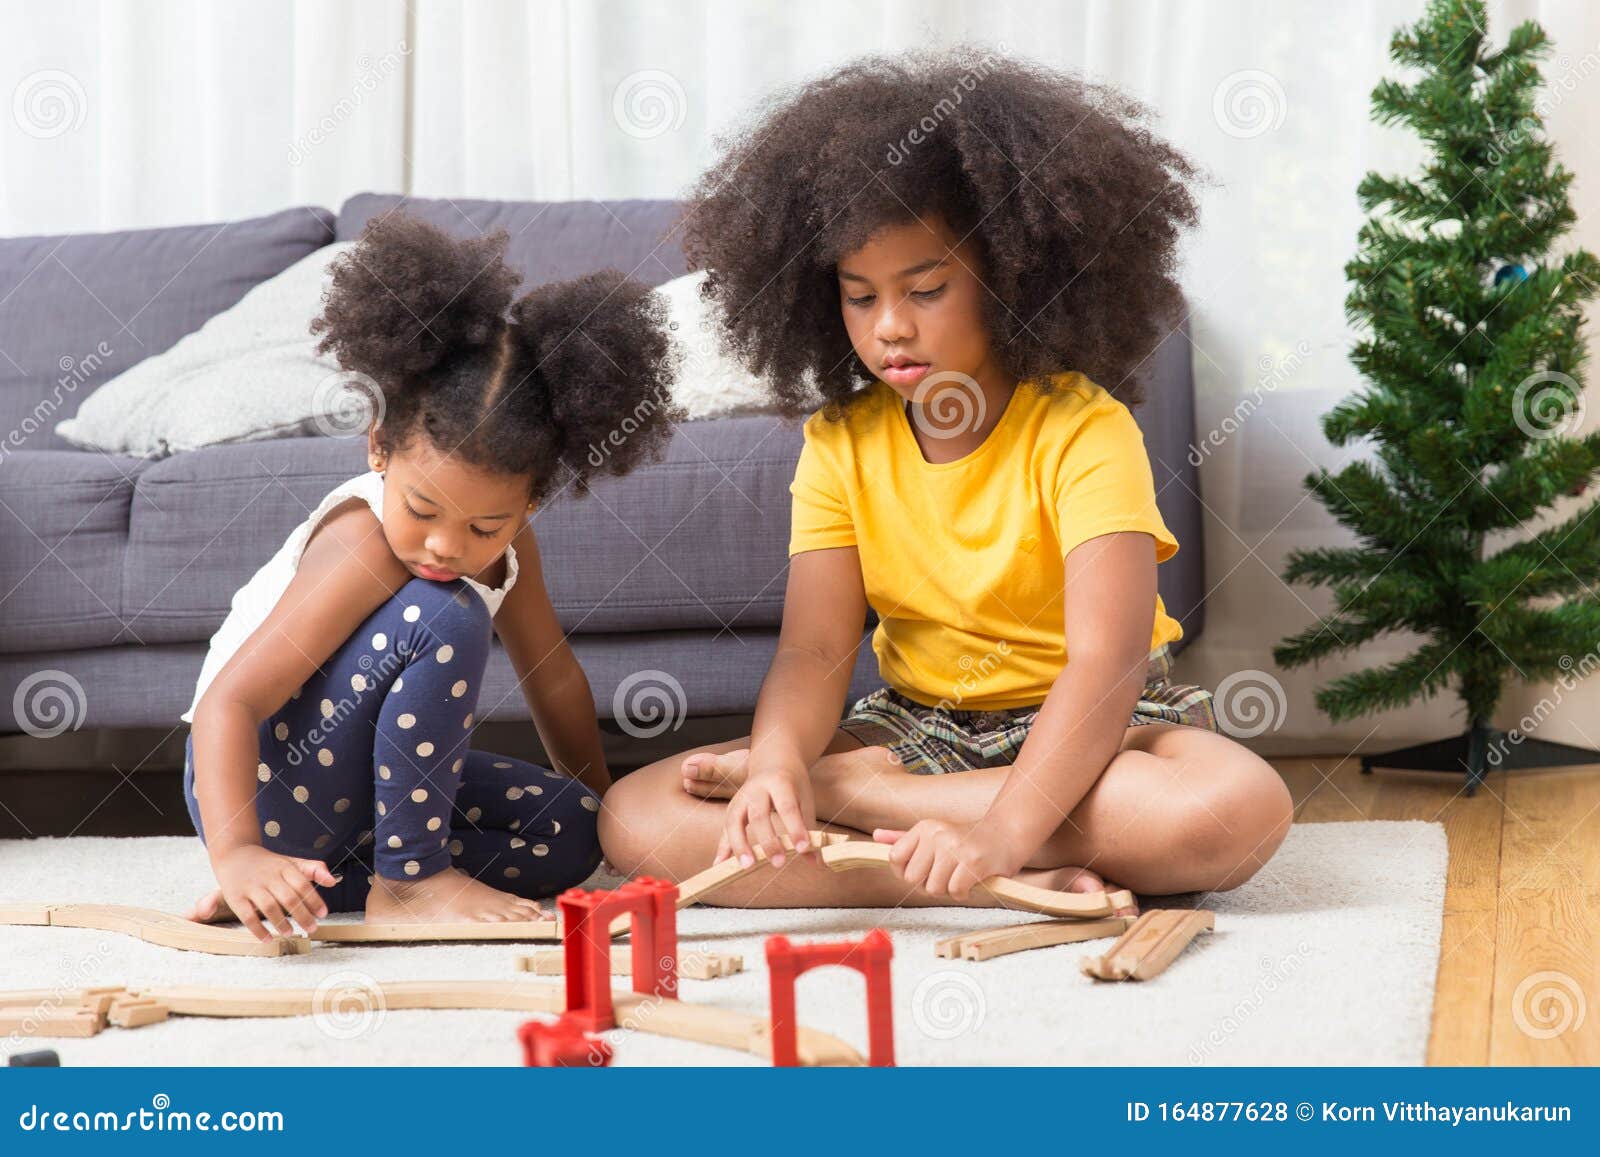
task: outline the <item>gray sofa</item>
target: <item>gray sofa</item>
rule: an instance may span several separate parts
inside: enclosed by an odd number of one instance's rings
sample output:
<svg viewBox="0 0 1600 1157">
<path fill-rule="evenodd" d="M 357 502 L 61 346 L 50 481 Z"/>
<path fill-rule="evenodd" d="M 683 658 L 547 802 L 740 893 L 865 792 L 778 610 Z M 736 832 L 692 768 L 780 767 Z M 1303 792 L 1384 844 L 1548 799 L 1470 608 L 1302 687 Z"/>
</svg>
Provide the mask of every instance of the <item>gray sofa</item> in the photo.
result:
<svg viewBox="0 0 1600 1157">
<path fill-rule="evenodd" d="M 209 636 L 223 619 L 231 596 L 333 484 L 365 469 L 363 439 L 302 438 L 215 447 L 152 461 L 75 450 L 52 432 L 97 386 L 196 329 L 256 285 L 322 245 L 356 237 L 367 219 L 404 199 L 367 193 L 348 200 L 337 213 L 305 206 L 246 221 L 177 228 L 0 240 L 0 733 L 24 730 L 16 713 L 18 688 L 42 671 L 65 671 L 84 693 L 72 710 L 74 728 L 181 728 Z M 798 423 L 755 417 L 687 423 L 677 430 L 666 459 L 622 479 L 601 480 L 587 498 L 562 500 L 537 515 L 548 586 L 606 720 L 619 684 L 638 671 L 665 671 L 683 690 L 676 709 L 694 717 L 749 713 L 777 636 L 785 580 L 790 478 L 801 441 Z M 658 285 L 686 271 L 682 251 L 670 228 L 679 208 L 671 201 L 528 203 L 410 200 L 405 207 L 454 231 L 509 229 L 511 258 L 531 284 L 611 266 Z M 1184 547 L 1158 574 L 1163 598 L 1192 641 L 1203 625 L 1203 552 L 1196 472 L 1188 460 L 1194 413 L 1188 341 L 1175 334 L 1155 354 L 1150 403 L 1136 412 L 1152 455 L 1163 515 Z M 479 718 L 507 722 L 527 719 L 508 661 L 496 643 Z M 872 650 L 863 646 L 854 679 L 858 695 L 875 684 Z"/>
</svg>

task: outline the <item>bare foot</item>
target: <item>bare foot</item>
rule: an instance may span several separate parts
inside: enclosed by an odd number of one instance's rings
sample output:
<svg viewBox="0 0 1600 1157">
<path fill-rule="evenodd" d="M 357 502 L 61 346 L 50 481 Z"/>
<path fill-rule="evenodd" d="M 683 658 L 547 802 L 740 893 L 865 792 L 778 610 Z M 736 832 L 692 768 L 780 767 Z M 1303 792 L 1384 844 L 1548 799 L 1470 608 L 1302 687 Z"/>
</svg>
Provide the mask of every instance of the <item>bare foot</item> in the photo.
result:
<svg viewBox="0 0 1600 1157">
<path fill-rule="evenodd" d="M 698 753 L 686 757 L 682 764 L 682 788 L 689 794 L 708 799 L 729 799 L 745 783 L 750 749 L 744 748 L 720 754 Z"/>
<path fill-rule="evenodd" d="M 211 924 L 238 920 L 237 916 L 225 900 L 221 889 L 217 888 L 195 903 L 186 915 L 187 919 L 198 922 Z"/>
<path fill-rule="evenodd" d="M 549 919 L 547 912 L 536 902 L 502 891 L 480 881 L 458 868 L 451 867 L 425 878 L 400 880 L 376 876 L 365 905 L 365 920 L 370 923 L 498 922 Z"/>
<path fill-rule="evenodd" d="M 1087 869 L 1070 866 L 1052 869 L 1025 869 L 1015 877 L 1018 881 L 1055 891 L 1082 893 L 1104 891 L 1109 893 L 1121 890 L 1113 883 L 1107 882 L 1097 874 Z M 1139 909 L 1136 896 L 1133 904 L 1115 909 L 1113 916 L 1138 916 Z"/>
</svg>

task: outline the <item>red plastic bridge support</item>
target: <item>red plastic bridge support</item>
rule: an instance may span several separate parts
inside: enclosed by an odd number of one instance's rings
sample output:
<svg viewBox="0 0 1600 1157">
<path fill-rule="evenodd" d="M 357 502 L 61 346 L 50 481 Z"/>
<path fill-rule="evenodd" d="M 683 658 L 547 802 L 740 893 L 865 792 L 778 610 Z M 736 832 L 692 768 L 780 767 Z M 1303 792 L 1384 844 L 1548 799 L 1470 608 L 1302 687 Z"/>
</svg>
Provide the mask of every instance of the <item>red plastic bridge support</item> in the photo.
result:
<svg viewBox="0 0 1600 1157">
<path fill-rule="evenodd" d="M 891 991 L 890 964 L 893 952 L 891 939 L 882 929 L 873 929 L 860 940 L 794 945 L 784 935 L 773 935 L 765 941 L 770 980 L 772 1062 L 774 1066 L 797 1066 L 795 984 L 797 977 L 812 968 L 829 965 L 842 965 L 856 969 L 865 976 L 869 1040 L 869 1065 L 884 1067 L 894 1065 L 893 1011 Z"/>
<path fill-rule="evenodd" d="M 587 1032 L 598 1032 L 615 1026 L 610 980 L 611 921 L 624 913 L 631 917 L 633 991 L 676 999 L 678 986 L 676 914 L 677 888 L 672 882 L 640 876 L 612 891 L 569 889 L 558 896 L 563 938 L 567 1017 Z"/>
<path fill-rule="evenodd" d="M 518 1037 L 523 1047 L 524 1065 L 532 1067 L 608 1067 L 613 1057 L 612 1047 L 602 1038 L 585 1033 L 580 1026 L 565 1014 L 552 1024 L 531 1020 L 518 1027 Z"/>
</svg>

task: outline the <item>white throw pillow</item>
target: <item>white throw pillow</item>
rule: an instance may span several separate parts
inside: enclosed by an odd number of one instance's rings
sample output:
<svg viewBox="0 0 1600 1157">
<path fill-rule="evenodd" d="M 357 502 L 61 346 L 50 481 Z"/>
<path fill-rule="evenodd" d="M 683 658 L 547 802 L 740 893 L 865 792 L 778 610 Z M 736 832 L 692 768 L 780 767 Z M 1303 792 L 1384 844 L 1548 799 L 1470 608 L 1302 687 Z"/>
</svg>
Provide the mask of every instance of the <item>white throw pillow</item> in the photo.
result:
<svg viewBox="0 0 1600 1157">
<path fill-rule="evenodd" d="M 331 357 L 314 354 L 317 340 L 308 327 L 323 307 L 322 296 L 329 283 L 328 265 L 355 242 L 326 245 L 245 294 L 241 300 L 162 353 L 145 359 L 91 393 L 73 417 L 57 424 L 56 433 L 78 447 L 153 459 L 210 445 L 320 434 L 363 434 L 365 406 L 361 393 L 346 388 L 350 379 Z"/>
<path fill-rule="evenodd" d="M 366 397 L 331 356 L 317 356 L 310 324 L 321 312 L 330 280 L 328 265 L 356 242 L 328 244 L 247 293 L 240 301 L 164 352 L 141 361 L 88 396 L 74 417 L 56 424 L 57 434 L 77 447 L 144 458 L 157 458 L 206 446 L 300 436 L 362 434 L 368 425 Z M 675 396 L 691 420 L 773 412 L 762 382 L 721 352 L 709 307 L 698 297 L 703 271 L 672 280 L 657 290 L 668 302 L 674 338 L 683 353 Z"/>
<path fill-rule="evenodd" d="M 702 301 L 699 291 L 706 275 L 700 270 L 669 281 L 655 290 L 667 300 L 673 336 L 683 354 L 674 395 L 691 420 L 768 413 L 775 410 L 763 380 L 745 369 L 722 350 L 715 324 L 720 307 Z M 812 396 L 807 408 L 820 407 L 820 397 Z"/>
</svg>

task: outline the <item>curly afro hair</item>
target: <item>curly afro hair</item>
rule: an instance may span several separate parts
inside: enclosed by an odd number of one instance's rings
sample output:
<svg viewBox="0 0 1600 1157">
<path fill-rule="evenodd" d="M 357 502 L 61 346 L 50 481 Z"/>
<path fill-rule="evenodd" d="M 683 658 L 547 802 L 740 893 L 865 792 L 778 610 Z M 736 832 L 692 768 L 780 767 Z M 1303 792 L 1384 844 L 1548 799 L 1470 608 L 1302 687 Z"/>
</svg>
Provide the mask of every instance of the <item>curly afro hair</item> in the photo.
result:
<svg viewBox="0 0 1600 1157">
<path fill-rule="evenodd" d="M 660 453 L 682 412 L 671 401 L 677 359 L 667 333 L 667 305 L 653 290 L 613 269 L 542 286 L 513 301 L 520 275 L 504 261 L 509 237 L 504 228 L 478 238 L 457 238 L 409 214 L 393 213 L 371 220 L 354 247 L 331 263 L 332 283 L 310 332 L 323 335 L 316 352 L 333 354 L 343 369 L 369 378 L 383 394 L 377 440 L 388 451 L 400 450 L 422 431 L 438 450 L 493 471 L 530 476 L 530 499 L 537 502 L 565 485 L 581 493 L 594 473 L 622 474 Z"/>
<path fill-rule="evenodd" d="M 978 249 L 990 343 L 1012 376 L 1047 386 L 1047 375 L 1079 370 L 1134 407 L 1144 398 L 1139 372 L 1182 308 L 1175 272 L 1178 233 L 1198 215 L 1184 181 L 1202 178 L 1190 160 L 1140 125 L 1148 110 L 1119 91 L 1021 60 L 963 47 L 932 55 L 864 57 L 812 82 L 778 93 L 758 108 L 749 122 L 718 140 L 719 158 L 692 188 L 681 225 L 691 265 L 708 271 L 701 294 L 721 308 L 723 342 L 750 371 L 765 377 L 777 403 L 790 413 L 803 408 L 814 387 L 833 417 L 873 375 L 852 350 L 841 314 L 834 265 L 882 228 L 935 212 Z"/>
</svg>

